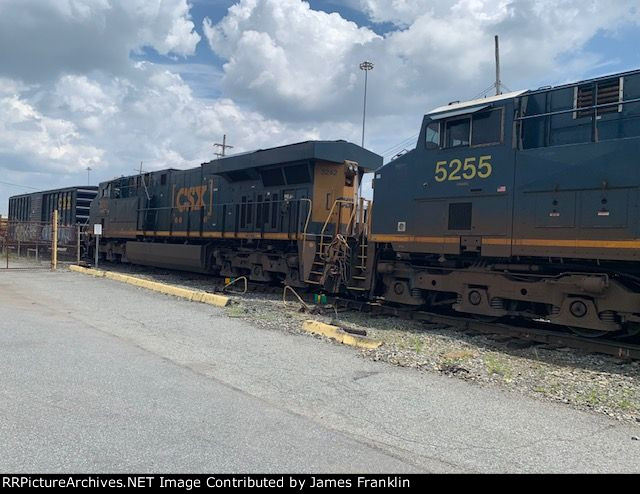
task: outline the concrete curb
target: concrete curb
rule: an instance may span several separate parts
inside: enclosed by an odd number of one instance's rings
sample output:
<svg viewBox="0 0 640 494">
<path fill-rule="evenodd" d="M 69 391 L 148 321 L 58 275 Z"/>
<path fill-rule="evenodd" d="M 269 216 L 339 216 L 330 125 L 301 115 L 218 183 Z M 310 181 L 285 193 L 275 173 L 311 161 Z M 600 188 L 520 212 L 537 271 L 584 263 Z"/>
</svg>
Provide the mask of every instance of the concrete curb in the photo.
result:
<svg viewBox="0 0 640 494">
<path fill-rule="evenodd" d="M 307 332 L 324 336 L 332 339 L 346 345 L 364 349 L 376 349 L 384 344 L 380 341 L 361 336 L 349 334 L 345 332 L 338 327 L 313 320 L 308 320 L 303 322 L 303 330 Z"/>
<path fill-rule="evenodd" d="M 220 307 L 226 307 L 231 300 L 225 296 L 192 290 L 143 279 L 118 273 L 80 267 L 80 266 L 73 265 L 68 268 L 72 271 L 98 277 L 102 277 L 165 294 L 185 299 L 190 301 L 203 303 Z"/>
</svg>

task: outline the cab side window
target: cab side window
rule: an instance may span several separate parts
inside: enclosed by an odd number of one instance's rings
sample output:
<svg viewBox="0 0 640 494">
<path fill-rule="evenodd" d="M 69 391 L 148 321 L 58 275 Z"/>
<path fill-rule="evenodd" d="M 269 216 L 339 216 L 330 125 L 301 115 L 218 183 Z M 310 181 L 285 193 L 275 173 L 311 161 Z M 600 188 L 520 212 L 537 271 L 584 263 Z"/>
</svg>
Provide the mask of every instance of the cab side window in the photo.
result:
<svg viewBox="0 0 640 494">
<path fill-rule="evenodd" d="M 469 116 L 452 119 L 445 123 L 445 147 L 448 148 L 475 146 L 482 146 L 500 144 L 503 140 L 503 108 L 498 108 L 475 113 Z"/>
<path fill-rule="evenodd" d="M 471 118 L 467 116 L 466 118 L 451 120 L 446 123 L 446 148 L 469 146 L 470 142 Z"/>
<path fill-rule="evenodd" d="M 471 145 L 476 146 L 495 144 L 499 144 L 502 140 L 502 108 L 478 113 L 473 115 L 473 123 Z"/>
<path fill-rule="evenodd" d="M 438 149 L 441 144 L 441 139 L 440 122 L 432 122 L 427 126 L 426 133 L 426 149 L 429 150 Z"/>
</svg>

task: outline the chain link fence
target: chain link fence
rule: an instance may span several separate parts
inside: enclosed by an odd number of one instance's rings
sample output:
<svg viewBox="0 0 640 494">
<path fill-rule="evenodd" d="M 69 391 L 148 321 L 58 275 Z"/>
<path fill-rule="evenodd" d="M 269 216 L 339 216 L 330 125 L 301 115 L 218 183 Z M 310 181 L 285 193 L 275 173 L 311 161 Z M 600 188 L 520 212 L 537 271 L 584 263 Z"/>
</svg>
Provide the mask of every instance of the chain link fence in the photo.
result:
<svg viewBox="0 0 640 494">
<path fill-rule="evenodd" d="M 57 225 L 57 249 L 54 245 L 54 222 L 18 221 L 3 221 L 0 225 L 0 244 L 2 248 L 2 255 L 0 259 L 0 269 L 42 269 L 55 268 L 56 263 L 78 263 L 82 257 L 82 241 L 83 229 L 78 225 Z M 54 257 L 54 248 L 56 253 Z"/>
</svg>

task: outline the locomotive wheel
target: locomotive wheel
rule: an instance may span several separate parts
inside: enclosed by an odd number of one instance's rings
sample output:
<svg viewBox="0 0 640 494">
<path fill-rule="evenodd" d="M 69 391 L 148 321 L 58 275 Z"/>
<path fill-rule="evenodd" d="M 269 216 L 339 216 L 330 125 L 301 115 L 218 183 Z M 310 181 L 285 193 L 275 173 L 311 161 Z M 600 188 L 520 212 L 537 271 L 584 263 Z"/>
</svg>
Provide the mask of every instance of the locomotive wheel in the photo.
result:
<svg viewBox="0 0 640 494">
<path fill-rule="evenodd" d="M 634 337 L 640 335 L 640 323 L 630 322 L 627 323 L 623 325 L 624 329 L 625 336 L 630 337 Z"/>
</svg>

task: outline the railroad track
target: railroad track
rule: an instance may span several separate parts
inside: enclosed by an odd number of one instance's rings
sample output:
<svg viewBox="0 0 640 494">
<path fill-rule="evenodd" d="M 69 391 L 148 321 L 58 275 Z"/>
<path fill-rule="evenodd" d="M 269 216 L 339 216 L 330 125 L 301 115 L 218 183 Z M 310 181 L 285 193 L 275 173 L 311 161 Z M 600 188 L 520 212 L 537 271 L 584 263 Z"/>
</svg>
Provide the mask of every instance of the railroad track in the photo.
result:
<svg viewBox="0 0 640 494">
<path fill-rule="evenodd" d="M 361 311 L 394 316 L 405 319 L 414 320 L 453 327 L 462 330 L 469 330 L 489 334 L 497 334 L 560 347 L 568 347 L 592 353 L 600 353 L 624 359 L 635 360 L 640 360 L 640 345 L 622 341 L 581 337 L 573 334 L 528 325 L 510 324 L 502 322 L 488 322 L 476 320 L 469 317 L 448 315 L 388 306 L 374 303 L 355 301 L 348 299 L 340 298 L 335 300 L 341 305 L 348 308 L 354 308 Z"/>
<path fill-rule="evenodd" d="M 327 297 L 329 305 L 327 311 L 332 307 L 342 310 L 354 310 L 367 313 L 391 316 L 445 326 L 464 331 L 473 331 L 481 333 L 499 335 L 559 347 L 567 347 L 591 353 L 599 353 L 629 360 L 640 360 L 640 344 L 625 341 L 588 338 L 565 332 L 535 326 L 529 322 L 525 324 L 510 324 L 502 321 L 488 322 L 463 316 L 429 312 L 380 304 L 341 297 Z M 195 275 L 191 273 L 186 276 L 173 272 L 168 275 L 146 271 L 141 273 L 124 271 L 130 274 L 153 274 L 157 282 L 167 278 L 182 278 L 181 282 L 186 284 L 190 281 L 207 280 L 208 289 L 218 293 L 223 292 L 228 294 L 241 296 L 247 293 L 282 295 L 283 287 L 247 281 L 246 292 L 242 290 L 243 285 L 226 286 L 223 278 L 213 278 L 208 275 Z M 313 293 L 308 290 L 299 289 L 298 294 L 311 305 Z M 295 298 L 291 297 L 290 302 L 295 303 Z"/>
</svg>

